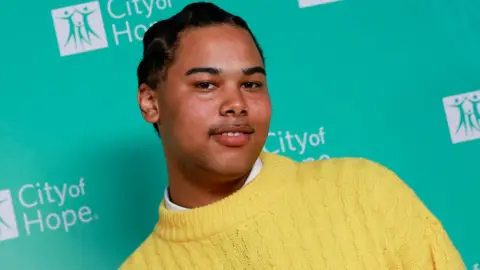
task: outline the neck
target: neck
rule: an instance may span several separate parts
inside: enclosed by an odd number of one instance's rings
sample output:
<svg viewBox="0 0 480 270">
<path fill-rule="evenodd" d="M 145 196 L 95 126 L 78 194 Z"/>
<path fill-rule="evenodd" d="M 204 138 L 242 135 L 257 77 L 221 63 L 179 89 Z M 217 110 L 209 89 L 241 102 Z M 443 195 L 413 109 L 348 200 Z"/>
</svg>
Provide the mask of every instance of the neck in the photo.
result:
<svg viewBox="0 0 480 270">
<path fill-rule="evenodd" d="M 261 153 L 260 158 L 262 165 L 262 169 L 258 174 L 256 179 L 236 192 L 212 204 L 201 207 L 190 209 L 187 211 L 170 211 L 164 202 L 160 204 L 159 211 L 159 221 L 156 225 L 155 230 L 157 236 L 163 239 L 182 242 L 203 239 L 231 228 L 246 220 L 250 220 L 254 216 L 260 213 L 271 210 L 272 205 L 288 196 L 294 185 L 299 184 L 296 180 L 298 174 L 297 167 L 297 163 L 285 157 L 269 153 Z"/>
<path fill-rule="evenodd" d="M 181 166 L 175 166 L 167 161 L 168 177 L 169 186 L 168 189 L 170 200 L 177 205 L 190 209 L 205 206 L 221 200 L 242 188 L 248 176 L 248 171 L 244 176 L 231 179 L 227 177 L 223 177 L 211 172 L 207 172 L 199 169 L 185 168 Z"/>
</svg>

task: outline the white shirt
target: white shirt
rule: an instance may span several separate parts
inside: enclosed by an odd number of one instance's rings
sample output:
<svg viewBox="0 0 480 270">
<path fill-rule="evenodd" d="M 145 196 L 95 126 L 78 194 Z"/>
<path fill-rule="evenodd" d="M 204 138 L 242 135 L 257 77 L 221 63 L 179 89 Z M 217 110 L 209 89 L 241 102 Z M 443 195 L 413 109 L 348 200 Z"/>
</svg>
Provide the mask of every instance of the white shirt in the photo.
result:
<svg viewBox="0 0 480 270">
<path fill-rule="evenodd" d="M 166 207 L 168 210 L 179 211 L 183 211 L 188 210 L 190 209 L 179 206 L 171 201 L 169 196 L 168 187 L 167 187 L 164 192 L 164 196 Z M 248 177 L 243 186 L 244 186 L 251 182 L 260 172 L 263 166 L 263 164 L 260 158 L 258 158 L 255 163 Z"/>
</svg>

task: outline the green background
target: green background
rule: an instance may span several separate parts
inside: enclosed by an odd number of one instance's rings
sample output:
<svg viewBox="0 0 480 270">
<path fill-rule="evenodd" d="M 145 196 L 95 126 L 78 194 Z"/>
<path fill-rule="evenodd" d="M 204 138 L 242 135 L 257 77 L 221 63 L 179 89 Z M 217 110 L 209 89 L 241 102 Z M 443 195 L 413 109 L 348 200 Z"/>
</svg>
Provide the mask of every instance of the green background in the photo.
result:
<svg viewBox="0 0 480 270">
<path fill-rule="evenodd" d="M 302 155 L 292 152 L 283 153 L 298 160 L 327 154 L 333 157 L 363 157 L 379 162 L 395 171 L 411 187 L 442 222 L 469 269 L 480 260 L 480 188 L 479 163 L 480 139 L 452 145 L 442 103 L 443 97 L 480 89 L 480 2 L 472 0 L 407 0 L 401 1 L 349 0 L 300 9 L 296 0 L 254 0 L 232 1 L 222 0 L 214 3 L 247 19 L 265 52 L 274 109 L 271 131 L 313 132 L 324 126 L 326 145 L 310 148 Z M 104 49 L 60 58 L 50 10 L 82 3 L 78 0 L 20 1 L 0 1 L 0 23 L 3 37 L 0 46 L 0 190 L 10 189 L 15 193 L 22 185 L 39 182 L 77 184 L 80 177 L 85 177 L 87 195 L 64 206 L 46 205 L 40 209 L 46 213 L 88 205 L 99 219 L 88 224 L 77 224 L 67 233 L 60 231 L 33 232 L 28 236 L 21 230 L 19 238 L 0 242 L 0 269 L 115 269 L 150 233 L 158 217 L 157 211 L 166 183 L 166 175 L 160 142 L 152 127 L 142 120 L 136 101 L 136 68 L 142 52 L 141 42 L 114 44 L 110 26 L 115 21 L 106 14 L 106 1 L 100 1 L 110 47 Z M 192 1 L 171 0 L 173 8 L 154 12 L 152 19 L 134 15 L 127 20 L 132 24 L 147 24 L 171 16 Z M 22 206 L 14 202 L 21 228 Z M 271 137 L 266 147 L 278 145 Z"/>
</svg>

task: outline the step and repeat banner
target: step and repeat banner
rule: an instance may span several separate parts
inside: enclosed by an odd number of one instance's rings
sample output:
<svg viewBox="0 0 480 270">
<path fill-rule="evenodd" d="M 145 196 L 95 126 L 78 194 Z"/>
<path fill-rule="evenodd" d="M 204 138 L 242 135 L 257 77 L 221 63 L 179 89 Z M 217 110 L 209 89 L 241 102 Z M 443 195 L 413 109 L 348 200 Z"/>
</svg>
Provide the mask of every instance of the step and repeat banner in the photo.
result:
<svg viewBox="0 0 480 270">
<path fill-rule="evenodd" d="M 152 126 L 143 121 L 136 100 L 136 68 L 142 53 L 141 37 L 153 22 L 173 15 L 192 0 L 77 0 L 21 1 L 5 0 L 0 2 L 0 21 L 2 36 L 0 50 L 0 270 L 116 269 L 149 234 L 158 218 L 157 210 L 167 181 L 160 141 Z M 235 1 L 219 0 L 214 3 L 245 18 L 256 34 L 266 54 L 269 83 L 274 109 L 270 135 L 264 150 L 288 156 L 298 160 L 319 160 L 340 157 L 363 157 L 379 162 L 393 170 L 410 186 L 441 221 L 470 269 L 479 269 L 480 255 L 480 2 L 473 0 L 408 0 L 402 1 L 358 0 L 249 0 Z"/>
</svg>

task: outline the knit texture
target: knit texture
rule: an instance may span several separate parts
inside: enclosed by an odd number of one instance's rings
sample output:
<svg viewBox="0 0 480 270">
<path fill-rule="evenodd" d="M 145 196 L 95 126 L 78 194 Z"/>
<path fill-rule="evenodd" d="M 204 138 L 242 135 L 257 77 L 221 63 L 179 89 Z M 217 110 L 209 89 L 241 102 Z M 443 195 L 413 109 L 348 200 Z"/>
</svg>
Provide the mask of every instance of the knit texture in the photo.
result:
<svg viewBox="0 0 480 270">
<path fill-rule="evenodd" d="M 231 270 L 242 269 L 283 269 L 287 270 L 325 269 L 380 270 L 384 269 L 425 270 L 462 270 L 466 269 L 461 257 L 439 221 L 423 204 L 411 189 L 392 172 L 379 164 L 360 158 L 347 158 L 298 163 L 281 156 L 269 153 L 262 153 L 263 169 L 251 183 L 224 199 L 208 206 L 185 211 L 168 211 L 163 201 L 160 207 L 160 219 L 153 232 L 131 256 L 120 266 L 121 270 L 172 269 L 192 270 L 197 269 Z"/>
</svg>

